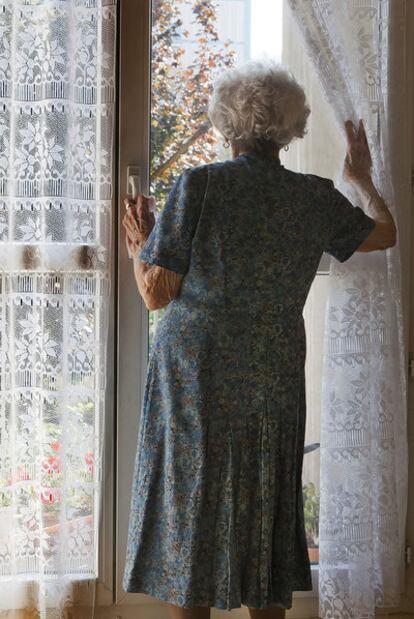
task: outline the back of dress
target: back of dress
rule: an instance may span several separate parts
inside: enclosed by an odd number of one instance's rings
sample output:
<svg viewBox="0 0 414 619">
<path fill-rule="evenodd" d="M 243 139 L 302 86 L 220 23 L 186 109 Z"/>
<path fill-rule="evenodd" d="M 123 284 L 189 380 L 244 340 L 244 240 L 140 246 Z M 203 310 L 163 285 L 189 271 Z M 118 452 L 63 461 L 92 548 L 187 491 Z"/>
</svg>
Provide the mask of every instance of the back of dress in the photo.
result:
<svg viewBox="0 0 414 619">
<path fill-rule="evenodd" d="M 269 155 L 246 153 L 231 160 L 188 170 L 179 177 L 141 255 L 142 259 L 185 275 L 179 298 L 171 303 L 166 313 L 165 329 L 179 328 L 179 333 L 191 331 L 206 348 L 219 347 L 226 351 L 227 371 L 244 371 L 251 363 L 253 346 L 257 352 L 260 347 L 264 358 L 271 348 L 276 359 L 303 354 L 304 338 L 302 311 L 323 252 L 328 252 L 339 260 L 345 261 L 360 244 L 374 225 L 374 221 L 337 191 L 330 180 L 312 175 L 299 174 L 285 169 L 278 159 Z"/>
</svg>

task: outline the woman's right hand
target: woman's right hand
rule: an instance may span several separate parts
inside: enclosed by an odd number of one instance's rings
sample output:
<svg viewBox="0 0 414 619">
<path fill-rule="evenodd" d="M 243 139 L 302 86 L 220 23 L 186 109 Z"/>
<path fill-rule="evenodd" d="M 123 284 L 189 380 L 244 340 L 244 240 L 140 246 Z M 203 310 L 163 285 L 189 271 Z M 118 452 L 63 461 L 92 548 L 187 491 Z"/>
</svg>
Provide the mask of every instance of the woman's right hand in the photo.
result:
<svg viewBox="0 0 414 619">
<path fill-rule="evenodd" d="M 138 251 L 142 249 L 155 224 L 155 218 L 153 213 L 149 209 L 149 198 L 139 193 L 136 199 L 136 204 L 129 204 L 131 197 L 127 196 L 124 200 L 127 207 L 127 211 L 123 218 L 122 223 L 125 229 L 128 247 L 134 257 Z"/>
<path fill-rule="evenodd" d="M 155 218 L 154 214 L 150 209 L 151 202 L 151 198 L 147 197 L 142 194 L 138 194 L 136 202 L 135 215 L 139 230 L 144 244 L 146 240 L 151 232 L 155 224 Z"/>
<path fill-rule="evenodd" d="M 358 131 L 357 133 L 351 120 L 345 121 L 345 128 L 347 140 L 347 152 L 344 163 L 343 176 L 346 181 L 352 184 L 363 182 L 371 179 L 371 172 L 372 162 L 369 148 L 362 119 L 359 123 Z"/>
</svg>

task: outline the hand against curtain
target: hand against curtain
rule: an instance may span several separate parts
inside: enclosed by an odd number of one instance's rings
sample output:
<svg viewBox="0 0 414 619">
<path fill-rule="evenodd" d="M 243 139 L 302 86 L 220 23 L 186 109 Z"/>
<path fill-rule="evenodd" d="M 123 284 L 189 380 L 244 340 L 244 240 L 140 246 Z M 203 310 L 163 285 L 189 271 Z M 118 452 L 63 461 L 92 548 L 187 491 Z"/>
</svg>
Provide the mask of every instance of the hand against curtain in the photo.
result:
<svg viewBox="0 0 414 619">
<path fill-rule="evenodd" d="M 136 255 L 137 252 L 142 249 L 155 223 L 155 219 L 154 215 L 149 209 L 148 198 L 139 193 L 136 200 L 136 204 L 131 204 L 132 196 L 128 195 L 125 197 L 124 202 L 127 206 L 127 212 L 124 216 L 122 223 L 125 229 L 128 247 L 132 255 Z"/>
<path fill-rule="evenodd" d="M 357 182 L 371 178 L 371 171 L 372 161 L 364 127 L 362 119 L 360 120 L 357 134 L 352 120 L 345 121 L 345 128 L 347 140 L 347 152 L 344 163 L 343 175 L 344 179 L 351 184 Z"/>
<path fill-rule="evenodd" d="M 388 248 L 394 246 L 396 242 L 397 231 L 395 222 L 384 201 L 376 189 L 371 178 L 372 161 L 364 127 L 362 119 L 360 120 L 357 134 L 352 122 L 348 120 L 345 125 L 348 146 L 344 164 L 343 176 L 346 181 L 352 184 L 367 214 L 377 222 L 375 228 L 358 249 L 358 251 L 369 251 Z"/>
</svg>

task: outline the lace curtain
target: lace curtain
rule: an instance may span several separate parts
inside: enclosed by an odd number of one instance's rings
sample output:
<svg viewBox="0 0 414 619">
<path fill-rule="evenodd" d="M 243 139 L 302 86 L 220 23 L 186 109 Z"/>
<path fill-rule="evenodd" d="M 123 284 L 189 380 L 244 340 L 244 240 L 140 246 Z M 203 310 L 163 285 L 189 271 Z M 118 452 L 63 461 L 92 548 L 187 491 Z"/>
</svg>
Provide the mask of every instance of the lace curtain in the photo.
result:
<svg viewBox="0 0 414 619">
<path fill-rule="evenodd" d="M 406 358 L 401 288 L 400 243 L 388 250 L 369 253 L 356 253 L 343 264 L 331 258 L 329 280 L 329 294 L 326 312 L 321 415 L 319 614 L 325 619 L 336 617 L 355 619 L 375 617 L 375 607 L 398 606 L 404 586 L 404 565 L 408 462 L 406 419 Z M 390 110 L 401 93 L 401 75 L 390 71 L 392 56 L 396 62 L 394 67 L 403 67 L 405 0 L 288 0 L 291 11 L 303 35 L 307 49 L 340 126 L 350 117 L 356 124 L 363 117 L 373 158 L 373 181 L 389 206 L 400 230 L 394 179 L 389 165 L 392 143 Z M 339 177 L 336 184 L 356 204 L 356 197 Z"/>
<path fill-rule="evenodd" d="M 75 581 L 96 578 L 106 373 L 105 357 L 108 319 L 112 181 L 112 148 L 114 117 L 114 51 L 117 0 L 0 0 L 0 352 L 0 612 L 10 608 L 34 607 L 42 617 L 57 616 L 68 601 Z"/>
</svg>

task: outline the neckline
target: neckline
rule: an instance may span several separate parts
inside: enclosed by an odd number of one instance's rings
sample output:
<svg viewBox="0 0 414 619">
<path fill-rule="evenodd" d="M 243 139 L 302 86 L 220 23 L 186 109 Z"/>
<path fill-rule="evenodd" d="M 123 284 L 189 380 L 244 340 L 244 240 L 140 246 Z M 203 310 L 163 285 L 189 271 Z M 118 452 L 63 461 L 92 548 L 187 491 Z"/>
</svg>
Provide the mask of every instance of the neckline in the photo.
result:
<svg viewBox="0 0 414 619">
<path fill-rule="evenodd" d="M 238 155 L 236 158 L 237 159 L 242 157 L 254 159 L 262 159 L 273 162 L 277 167 L 284 167 L 281 162 L 280 158 L 268 153 L 263 153 L 255 151 L 247 151 Z"/>
</svg>

